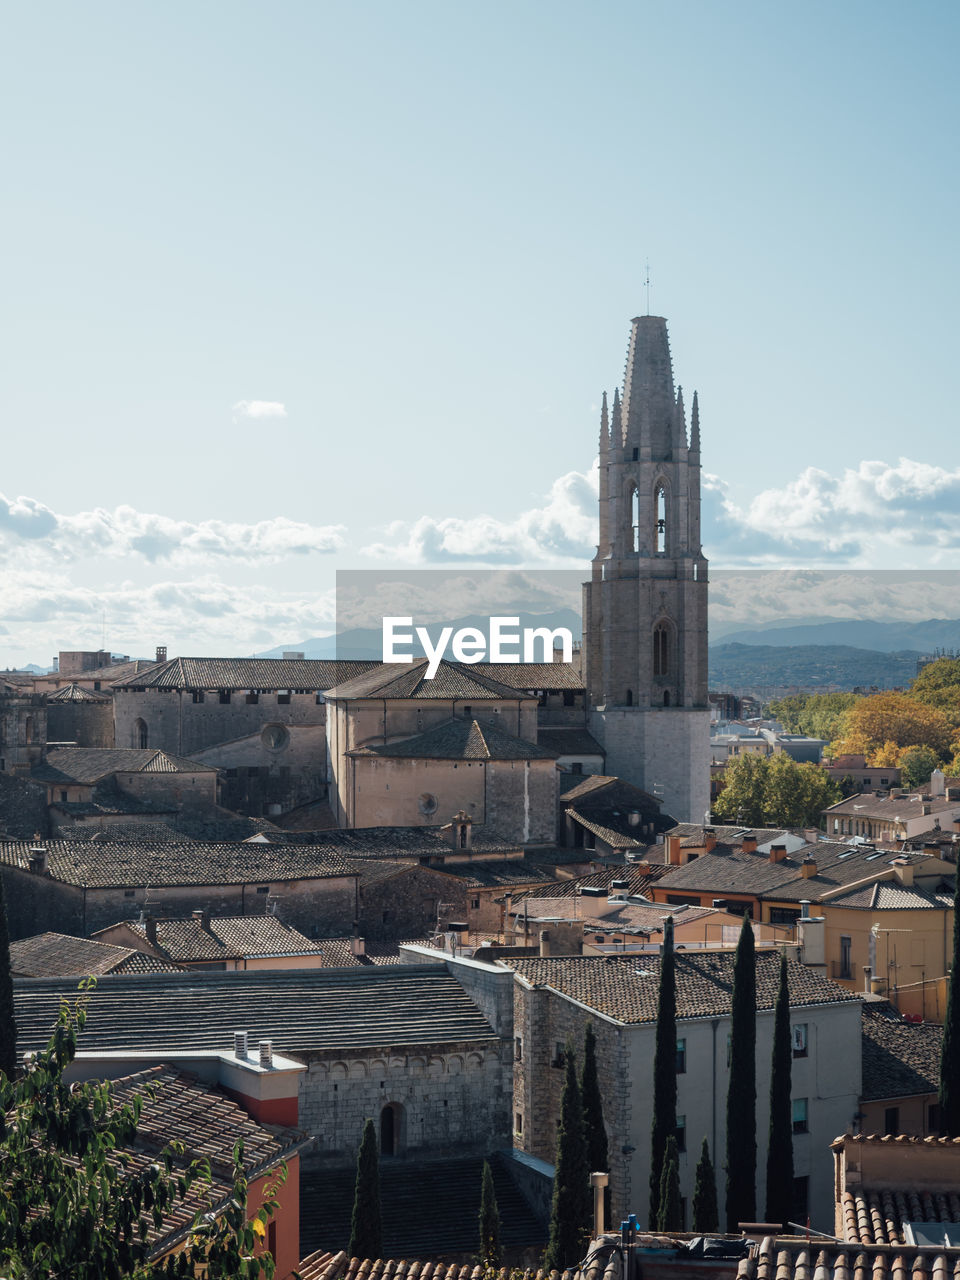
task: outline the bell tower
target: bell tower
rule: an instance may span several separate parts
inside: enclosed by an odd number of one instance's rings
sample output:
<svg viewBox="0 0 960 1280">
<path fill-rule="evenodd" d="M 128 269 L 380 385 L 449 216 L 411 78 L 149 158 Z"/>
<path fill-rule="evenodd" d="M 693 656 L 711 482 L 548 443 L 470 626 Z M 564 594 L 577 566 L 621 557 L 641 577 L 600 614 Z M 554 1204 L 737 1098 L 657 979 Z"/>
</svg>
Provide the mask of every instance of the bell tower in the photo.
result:
<svg viewBox="0 0 960 1280">
<path fill-rule="evenodd" d="M 693 395 L 689 428 L 681 388 L 675 390 L 666 321 L 648 314 L 632 320 L 622 397 L 616 390 L 610 407 L 604 394 L 600 430 L 599 542 L 583 601 L 587 688 L 593 730 L 607 751 L 607 770 L 663 797 L 664 810 L 680 820 L 702 822 L 709 805 L 709 715 L 707 695 L 707 565 L 700 543 L 700 436 L 698 396 Z"/>
</svg>

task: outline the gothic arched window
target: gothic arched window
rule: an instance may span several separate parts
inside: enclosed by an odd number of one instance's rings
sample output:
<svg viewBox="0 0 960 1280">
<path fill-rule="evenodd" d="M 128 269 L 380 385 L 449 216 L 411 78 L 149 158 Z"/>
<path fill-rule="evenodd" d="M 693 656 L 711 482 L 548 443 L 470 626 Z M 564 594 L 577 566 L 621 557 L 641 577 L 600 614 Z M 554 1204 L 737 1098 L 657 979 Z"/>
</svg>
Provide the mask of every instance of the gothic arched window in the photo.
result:
<svg viewBox="0 0 960 1280">
<path fill-rule="evenodd" d="M 656 486 L 655 497 L 655 510 L 656 514 L 655 539 L 656 553 L 662 555 L 666 553 L 666 540 L 667 518 L 665 485 L 661 482 Z"/>
<path fill-rule="evenodd" d="M 639 504 L 639 494 L 637 489 L 634 485 L 631 489 L 631 515 L 632 537 L 632 548 L 634 552 L 639 552 L 640 548 L 640 527 Z"/>
<path fill-rule="evenodd" d="M 659 623 L 653 631 L 653 672 L 655 676 L 664 676 L 668 674 L 669 658 L 669 632 L 666 623 Z"/>
<path fill-rule="evenodd" d="M 134 723 L 133 730 L 134 746 L 140 749 L 146 749 L 148 745 L 148 726 L 142 718 L 138 718 Z"/>
</svg>

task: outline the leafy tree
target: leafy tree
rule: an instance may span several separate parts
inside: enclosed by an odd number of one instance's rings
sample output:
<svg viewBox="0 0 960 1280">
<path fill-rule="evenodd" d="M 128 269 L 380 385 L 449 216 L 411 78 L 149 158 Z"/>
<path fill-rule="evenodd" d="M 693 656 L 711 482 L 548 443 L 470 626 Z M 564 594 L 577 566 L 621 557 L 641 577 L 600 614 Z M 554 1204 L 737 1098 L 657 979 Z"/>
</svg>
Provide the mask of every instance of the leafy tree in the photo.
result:
<svg viewBox="0 0 960 1280">
<path fill-rule="evenodd" d="M 565 1055 L 565 1080 L 562 1094 L 549 1237 L 544 1262 L 544 1270 L 561 1270 L 578 1264 L 589 1236 L 591 1217 L 591 1195 L 582 1103 L 575 1065 L 575 1055 L 572 1044 L 568 1043 Z"/>
<path fill-rule="evenodd" d="M 955 734 L 955 728 L 941 709 L 929 706 L 907 693 L 885 692 L 862 698 L 846 713 L 839 741 L 841 751 L 869 755 L 888 742 L 895 742 L 898 747 L 925 746 L 932 748 L 940 757 L 946 753 Z"/>
<path fill-rule="evenodd" d="M 705 1234 L 716 1232 L 719 1228 L 719 1216 L 716 1181 L 707 1139 L 703 1137 L 700 1158 L 696 1168 L 694 1193 L 692 1203 L 692 1231 Z"/>
<path fill-rule="evenodd" d="M 903 749 L 895 741 L 889 740 L 864 755 L 867 765 L 872 768 L 895 768 L 899 767 L 898 763 Z"/>
<path fill-rule="evenodd" d="M 63 1075 L 76 1053 L 77 1037 L 87 1016 L 81 1002 L 74 1011 L 64 1003 L 49 1045 L 32 1059 L 18 1079 L 0 1078 L 0 1116 L 4 1116 L 0 1141 L 0 1269 L 13 1280 L 61 1277 L 73 1280 L 154 1280 L 202 1276 L 209 1280 L 250 1280 L 274 1276 L 275 1264 L 270 1253 L 253 1254 L 277 1205 L 274 1195 L 285 1171 L 268 1189 L 264 1203 L 251 1221 L 246 1220 L 247 1189 L 241 1141 L 234 1149 L 233 1196 L 216 1214 L 198 1213 L 183 1249 L 161 1261 L 149 1260 L 155 1244 L 148 1235 L 162 1226 L 166 1215 L 192 1197 L 211 1179 L 208 1161 L 196 1161 L 184 1169 L 182 1147 L 172 1142 L 151 1164 L 130 1167 L 125 1151 L 134 1140 L 144 1098 L 120 1104 L 112 1096 L 109 1082 L 64 1083 Z M 145 1085 L 145 1097 L 156 1091 Z"/>
<path fill-rule="evenodd" d="M 789 696 L 772 702 L 768 709 L 770 715 L 782 724 L 786 732 L 797 733 L 832 741 L 840 732 L 845 714 L 857 702 L 861 695 L 850 693 L 813 693 Z"/>
<path fill-rule="evenodd" d="M 672 1133 L 667 1139 L 664 1152 L 663 1164 L 659 1186 L 659 1205 L 656 1229 L 661 1232 L 675 1232 L 683 1229 L 679 1176 L 679 1161 L 676 1137 Z"/>
<path fill-rule="evenodd" d="M 769 1134 L 766 1173 L 766 1221 L 784 1224 L 790 1219 L 793 1195 L 793 1157 L 791 1095 L 792 1053 L 788 980 L 786 956 L 784 952 L 781 957 L 778 991 L 775 1004 L 771 1078 Z"/>
<path fill-rule="evenodd" d="M 16 1072 L 16 1029 L 8 931 L 2 874 L 0 877 L 0 1071 L 12 1080 Z"/>
<path fill-rule="evenodd" d="M 960 658 L 941 658 L 924 666 L 912 682 L 909 691 L 912 698 L 942 712 L 954 727 L 960 726 Z"/>
<path fill-rule="evenodd" d="M 677 1092 L 676 1071 L 677 1059 L 675 954 L 672 916 L 665 921 L 657 1015 L 655 1050 L 653 1073 L 653 1118 L 651 1139 L 649 1224 L 652 1230 L 656 1230 L 659 1219 L 661 1178 L 668 1138 L 674 1134 L 677 1126 L 676 1111 Z"/>
<path fill-rule="evenodd" d="M 756 1035 L 755 1007 L 756 998 L 755 945 L 750 918 L 745 916 L 735 956 L 732 994 L 730 1075 L 726 1113 L 727 1155 L 726 1207 L 727 1231 L 736 1232 L 739 1221 L 754 1221 L 756 1214 L 756 1065 L 755 1061 Z"/>
<path fill-rule="evenodd" d="M 901 769 L 901 780 L 904 785 L 913 788 L 928 784 L 932 773 L 941 763 L 940 755 L 931 748 L 924 746 L 915 746 L 904 749 L 899 755 L 898 764 Z"/>
<path fill-rule="evenodd" d="M 609 1168 L 607 1135 L 603 1115 L 602 1097 L 599 1084 L 596 1054 L 596 1037 L 592 1024 L 588 1023 L 585 1030 L 584 1043 L 584 1059 L 580 1082 L 588 1160 L 590 1171 L 606 1172 Z"/>
<path fill-rule="evenodd" d="M 354 1204 L 352 1214 L 349 1252 L 353 1257 L 375 1259 L 380 1258 L 382 1247 L 381 1203 L 379 1177 L 379 1152 L 375 1126 L 373 1120 L 368 1118 L 364 1123 L 357 1161 Z"/>
<path fill-rule="evenodd" d="M 724 771 L 724 787 L 714 804 L 714 811 L 718 817 L 750 826 L 773 826 L 796 827 L 819 825 L 822 812 L 841 797 L 839 788 L 823 769 L 809 763 L 797 763 L 784 751 L 767 757 L 751 753 L 730 760 Z"/>
<path fill-rule="evenodd" d="M 958 869 L 954 896 L 953 951 L 940 1060 L 939 1101 L 941 1135 L 952 1138 L 960 1138 L 960 990 L 957 985 L 960 974 L 960 869 Z"/>
<path fill-rule="evenodd" d="M 501 1221 L 495 1193 L 492 1171 L 488 1161 L 484 1160 L 483 1165 L 479 1219 L 480 1248 L 479 1261 L 480 1265 L 486 1268 L 500 1268 L 502 1261 L 502 1256 L 500 1235 Z"/>
</svg>

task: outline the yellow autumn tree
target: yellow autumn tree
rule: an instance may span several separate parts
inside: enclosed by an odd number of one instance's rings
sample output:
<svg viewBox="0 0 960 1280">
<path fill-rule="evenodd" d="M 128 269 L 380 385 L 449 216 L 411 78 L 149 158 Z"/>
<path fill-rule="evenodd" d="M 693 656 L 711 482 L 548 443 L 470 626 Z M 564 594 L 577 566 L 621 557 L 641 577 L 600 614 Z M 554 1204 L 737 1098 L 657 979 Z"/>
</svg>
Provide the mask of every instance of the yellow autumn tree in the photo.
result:
<svg viewBox="0 0 960 1280">
<path fill-rule="evenodd" d="M 886 760 L 891 743 L 898 749 L 913 746 L 928 746 L 942 757 L 948 752 L 956 731 L 943 711 L 920 702 L 907 693 L 887 692 L 862 698 L 845 714 L 843 731 L 838 743 L 842 752 L 862 754 L 873 760 L 877 752 Z"/>
</svg>

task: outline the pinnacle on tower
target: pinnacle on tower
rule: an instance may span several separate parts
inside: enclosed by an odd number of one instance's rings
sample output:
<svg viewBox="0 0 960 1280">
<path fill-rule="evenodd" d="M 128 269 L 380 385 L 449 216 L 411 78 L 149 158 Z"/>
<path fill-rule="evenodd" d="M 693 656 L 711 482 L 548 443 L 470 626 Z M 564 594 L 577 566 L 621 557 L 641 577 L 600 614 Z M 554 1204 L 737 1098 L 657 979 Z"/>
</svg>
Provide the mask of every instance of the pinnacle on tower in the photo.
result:
<svg viewBox="0 0 960 1280">
<path fill-rule="evenodd" d="M 692 402 L 691 417 L 690 451 L 699 454 L 700 450 L 700 431 L 699 416 L 698 397 L 695 389 Z"/>
<path fill-rule="evenodd" d="M 682 386 L 678 385 L 676 405 L 676 421 L 675 446 L 683 449 L 687 449 L 687 438 L 686 421 L 682 390 Z"/>
<path fill-rule="evenodd" d="M 619 388 L 615 388 L 612 412 L 611 445 L 613 454 L 618 454 L 622 452 L 624 442 L 623 437 L 622 413 Z"/>
<path fill-rule="evenodd" d="M 607 394 L 604 390 L 602 400 L 600 438 L 600 456 L 602 460 L 609 451 L 610 440 L 607 399 Z"/>
</svg>

